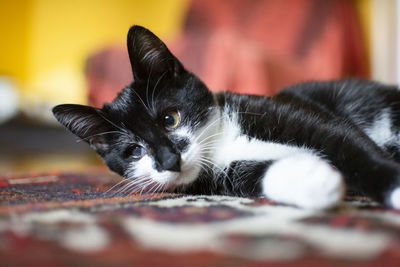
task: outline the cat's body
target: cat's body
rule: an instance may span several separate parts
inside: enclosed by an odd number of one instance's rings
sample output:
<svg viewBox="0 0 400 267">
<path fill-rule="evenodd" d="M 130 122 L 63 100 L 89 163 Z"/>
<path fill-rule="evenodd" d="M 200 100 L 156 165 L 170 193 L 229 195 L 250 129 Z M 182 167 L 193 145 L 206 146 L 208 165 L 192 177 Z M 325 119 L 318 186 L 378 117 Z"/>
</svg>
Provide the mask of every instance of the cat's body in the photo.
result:
<svg viewBox="0 0 400 267">
<path fill-rule="evenodd" d="M 272 98 L 224 93 L 211 93 L 197 77 L 186 71 L 160 40 L 146 29 L 136 26 L 128 33 L 128 48 L 135 81 L 123 90 L 113 102 L 105 104 L 102 109 L 76 105 L 59 105 L 53 111 L 58 120 L 94 148 L 112 170 L 129 179 L 126 190 L 165 191 L 198 194 L 224 194 L 240 196 L 266 196 L 276 201 L 308 208 L 326 208 L 336 204 L 343 198 L 345 187 L 400 209 L 400 134 L 400 93 L 395 88 L 368 81 L 354 80 L 303 83 L 288 88 Z"/>
<path fill-rule="evenodd" d="M 398 165 L 392 161 L 399 160 L 400 139 L 399 132 L 399 113 L 400 94 L 395 87 L 389 87 L 373 82 L 357 80 L 344 80 L 333 82 L 312 82 L 299 84 L 288 88 L 272 98 L 239 95 L 228 93 L 216 94 L 217 104 L 221 120 L 218 131 L 220 134 L 212 139 L 222 138 L 217 141 L 213 140 L 215 147 L 212 159 L 218 178 L 210 179 L 201 179 L 193 186 L 185 190 L 191 193 L 202 194 L 219 193 L 245 196 L 261 194 L 284 202 L 293 202 L 284 195 L 295 198 L 303 186 L 319 192 L 308 192 L 292 201 L 301 206 L 321 205 L 325 201 L 331 201 L 340 197 L 343 189 L 337 170 L 326 168 L 325 163 L 330 163 L 337 168 L 346 179 L 348 189 L 369 195 L 381 201 L 385 201 L 384 186 L 396 183 L 398 178 L 387 174 L 390 169 L 397 173 Z M 276 184 L 271 177 L 268 185 L 268 168 L 274 165 L 281 166 L 277 171 Z M 312 180 L 311 185 L 307 185 L 308 180 Z M 333 193 L 329 200 L 328 193 Z M 227 176 L 221 169 L 227 171 Z M 298 203 L 308 201 L 313 203 Z"/>
</svg>

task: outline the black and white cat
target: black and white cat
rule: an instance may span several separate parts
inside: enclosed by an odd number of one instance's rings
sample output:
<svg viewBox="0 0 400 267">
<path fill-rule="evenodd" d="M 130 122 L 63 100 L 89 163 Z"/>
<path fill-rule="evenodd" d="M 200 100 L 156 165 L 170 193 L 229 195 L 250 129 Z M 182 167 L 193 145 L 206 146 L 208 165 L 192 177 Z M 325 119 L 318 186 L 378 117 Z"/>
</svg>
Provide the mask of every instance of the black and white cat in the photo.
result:
<svg viewBox="0 0 400 267">
<path fill-rule="evenodd" d="M 131 181 L 125 189 L 136 190 L 178 192 L 192 194 L 220 194 L 238 196 L 264 196 L 279 202 L 306 208 L 321 209 L 334 206 L 342 200 L 346 188 L 368 196 L 389 206 L 400 208 L 400 93 L 396 88 L 369 81 L 353 80 L 326 82 L 310 82 L 291 86 L 272 98 L 228 93 L 213 93 L 193 74 L 185 70 L 181 63 L 175 58 L 160 39 L 143 27 L 134 26 L 129 30 L 127 43 L 134 79 L 111 103 L 107 103 L 100 109 L 87 106 L 68 104 L 56 106 L 53 110 L 55 117 L 72 132 L 87 142 L 103 159 L 110 169 Z"/>
</svg>

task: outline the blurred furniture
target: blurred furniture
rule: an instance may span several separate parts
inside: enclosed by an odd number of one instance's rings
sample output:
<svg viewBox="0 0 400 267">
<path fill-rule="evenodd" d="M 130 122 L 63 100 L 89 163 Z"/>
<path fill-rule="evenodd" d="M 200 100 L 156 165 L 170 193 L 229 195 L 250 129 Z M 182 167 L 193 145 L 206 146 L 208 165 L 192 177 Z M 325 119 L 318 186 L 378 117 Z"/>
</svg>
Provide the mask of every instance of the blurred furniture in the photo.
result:
<svg viewBox="0 0 400 267">
<path fill-rule="evenodd" d="M 285 86 L 307 80 L 319 80 L 338 79 L 349 76 L 368 77 L 368 69 L 363 36 L 353 1 L 341 0 L 312 0 L 282 1 L 278 0 L 258 1 L 223 0 L 219 1 L 207 0 L 193 0 L 186 16 L 183 34 L 174 44 L 174 49 L 188 68 L 198 74 L 212 90 L 228 90 L 241 93 L 263 94 L 272 95 Z"/>
</svg>

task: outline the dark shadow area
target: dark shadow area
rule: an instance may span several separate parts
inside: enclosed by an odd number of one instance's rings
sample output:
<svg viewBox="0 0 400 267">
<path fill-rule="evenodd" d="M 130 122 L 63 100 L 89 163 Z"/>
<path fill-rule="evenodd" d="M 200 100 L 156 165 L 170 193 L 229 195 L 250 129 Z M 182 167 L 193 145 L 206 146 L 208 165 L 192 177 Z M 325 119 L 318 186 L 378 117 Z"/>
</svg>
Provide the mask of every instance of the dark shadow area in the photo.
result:
<svg viewBox="0 0 400 267">
<path fill-rule="evenodd" d="M 43 171 L 53 169 L 78 169 L 98 165 L 100 161 L 95 154 L 86 143 L 78 141 L 76 137 L 61 127 L 44 124 L 27 119 L 21 116 L 17 117 L 1 125 L 0 126 L 0 168 L 2 172 Z"/>
</svg>

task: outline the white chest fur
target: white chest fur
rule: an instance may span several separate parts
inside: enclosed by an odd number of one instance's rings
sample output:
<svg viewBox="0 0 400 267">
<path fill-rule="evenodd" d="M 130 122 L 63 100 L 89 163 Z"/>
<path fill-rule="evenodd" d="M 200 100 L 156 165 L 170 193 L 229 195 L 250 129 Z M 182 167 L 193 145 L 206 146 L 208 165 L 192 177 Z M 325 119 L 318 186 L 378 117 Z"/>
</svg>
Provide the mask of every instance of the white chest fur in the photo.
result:
<svg viewBox="0 0 400 267">
<path fill-rule="evenodd" d="M 221 169 L 228 167 L 233 161 L 273 161 L 273 162 L 262 178 L 262 191 L 264 195 L 276 201 L 296 205 L 302 207 L 316 209 L 321 209 L 333 206 L 342 199 L 344 190 L 344 184 L 341 174 L 320 157 L 312 149 L 259 140 L 254 138 L 249 138 L 241 133 L 237 118 L 228 117 L 222 124 L 221 130 L 222 132 L 213 160 Z"/>
<path fill-rule="evenodd" d="M 217 144 L 214 157 L 212 160 L 220 167 L 224 167 L 235 161 L 264 161 L 277 160 L 298 153 L 310 152 L 310 149 L 304 148 L 283 144 L 259 140 L 254 138 L 250 138 L 242 134 L 241 133 L 237 118 L 235 116 L 231 117 L 226 116 L 227 118 L 222 122 L 221 131 L 222 133 L 219 137 L 219 141 Z"/>
</svg>

